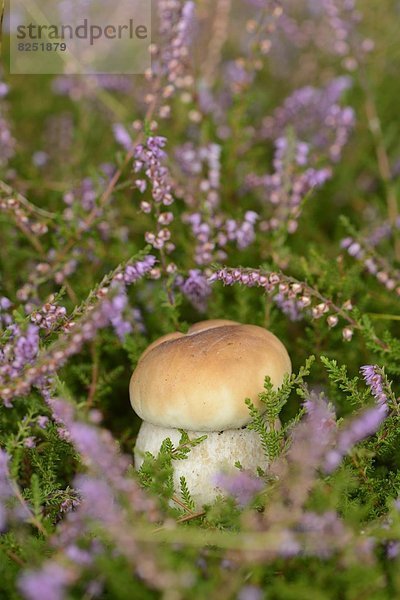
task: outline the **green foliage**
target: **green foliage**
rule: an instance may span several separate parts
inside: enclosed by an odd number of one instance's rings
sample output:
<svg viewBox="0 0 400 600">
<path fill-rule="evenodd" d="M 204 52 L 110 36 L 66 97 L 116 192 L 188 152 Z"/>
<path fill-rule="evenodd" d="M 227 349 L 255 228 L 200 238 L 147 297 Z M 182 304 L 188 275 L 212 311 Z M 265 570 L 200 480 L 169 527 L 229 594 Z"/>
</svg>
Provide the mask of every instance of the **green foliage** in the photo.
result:
<svg viewBox="0 0 400 600">
<path fill-rule="evenodd" d="M 325 356 L 321 356 L 320 358 L 327 371 L 329 379 L 334 385 L 334 390 L 335 388 L 345 393 L 347 398 L 351 404 L 358 407 L 366 405 L 366 400 L 370 395 L 369 389 L 360 390 L 359 381 L 359 377 L 349 378 L 346 365 L 338 366 L 337 361 L 332 359 L 331 360 Z"/>
<path fill-rule="evenodd" d="M 182 499 L 186 507 L 192 511 L 194 510 L 195 506 L 195 504 L 189 490 L 186 480 L 184 476 L 180 476 L 180 491 Z"/>
<path fill-rule="evenodd" d="M 316 357 L 310 356 L 299 370 L 297 374 L 285 375 L 282 385 L 277 389 L 275 389 L 269 376 L 265 376 L 264 387 L 264 391 L 259 394 L 259 399 L 262 404 L 261 408 L 256 408 L 249 398 L 245 400 L 248 407 L 252 421 L 248 427 L 258 433 L 263 447 L 267 457 L 271 460 L 276 459 L 281 453 L 284 447 L 283 442 L 286 432 L 298 421 L 301 416 L 301 411 L 292 419 L 287 422 L 281 427 L 279 420 L 280 413 L 285 405 L 288 401 L 291 394 L 294 391 L 299 395 L 304 397 L 305 393 L 304 380 L 310 373 L 310 369 Z"/>
<path fill-rule="evenodd" d="M 178 445 L 175 449 L 173 446 L 171 453 L 172 459 L 177 460 L 182 460 L 186 459 L 192 448 L 197 446 L 207 438 L 207 434 L 191 439 L 186 431 L 180 429 L 181 437 Z"/>
<path fill-rule="evenodd" d="M 191 440 L 185 430 L 179 430 L 181 434 L 178 446 L 174 446 L 169 437 L 162 442 L 159 452 L 155 458 L 149 451 L 145 453 L 143 462 L 138 472 L 140 481 L 143 486 L 151 491 L 161 502 L 164 507 L 165 507 L 174 494 L 173 469 L 173 460 L 186 460 L 192 448 L 198 445 L 207 438 L 207 434 Z M 194 506 L 185 478 L 183 476 L 180 481 L 180 489 L 183 501 L 187 508 L 191 510 Z"/>
<path fill-rule="evenodd" d="M 168 501 L 172 496 L 174 492 L 172 458 L 172 453 L 174 449 L 173 445 L 170 439 L 166 437 L 161 446 L 158 454 L 155 458 L 150 452 L 146 452 L 144 458 L 143 462 L 139 470 L 139 477 L 142 485 L 163 501 Z"/>
</svg>

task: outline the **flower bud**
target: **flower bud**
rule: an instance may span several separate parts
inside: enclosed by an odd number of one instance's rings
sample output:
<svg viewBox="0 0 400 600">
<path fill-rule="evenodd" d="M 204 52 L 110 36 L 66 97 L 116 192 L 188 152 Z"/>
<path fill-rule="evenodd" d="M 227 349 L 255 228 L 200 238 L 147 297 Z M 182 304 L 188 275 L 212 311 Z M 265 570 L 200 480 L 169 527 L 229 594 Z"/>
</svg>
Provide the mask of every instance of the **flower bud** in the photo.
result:
<svg viewBox="0 0 400 600">
<path fill-rule="evenodd" d="M 342 330 L 342 334 L 344 341 L 351 341 L 354 332 L 352 328 L 350 327 L 346 327 Z"/>
</svg>

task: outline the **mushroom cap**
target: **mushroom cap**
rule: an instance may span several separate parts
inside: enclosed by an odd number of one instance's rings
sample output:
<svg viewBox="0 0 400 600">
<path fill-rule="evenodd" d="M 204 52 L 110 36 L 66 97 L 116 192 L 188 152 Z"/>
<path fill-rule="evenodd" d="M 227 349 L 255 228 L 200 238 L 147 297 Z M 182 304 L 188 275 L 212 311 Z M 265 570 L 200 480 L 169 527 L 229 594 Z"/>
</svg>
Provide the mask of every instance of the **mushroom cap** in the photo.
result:
<svg viewBox="0 0 400 600">
<path fill-rule="evenodd" d="M 133 409 L 144 420 L 154 425 L 197 431 L 218 431 L 241 428 L 252 420 L 244 399 L 249 398 L 262 411 L 263 405 L 258 396 L 263 390 L 265 376 L 269 376 L 274 387 L 279 387 L 282 383 L 284 375 L 291 372 L 291 361 L 285 348 L 275 335 L 263 328 L 253 325 L 244 325 L 230 321 L 212 320 L 195 324 L 186 334 L 175 333 L 164 336 L 155 342 L 143 353 L 132 376 L 130 384 L 130 398 Z"/>
</svg>

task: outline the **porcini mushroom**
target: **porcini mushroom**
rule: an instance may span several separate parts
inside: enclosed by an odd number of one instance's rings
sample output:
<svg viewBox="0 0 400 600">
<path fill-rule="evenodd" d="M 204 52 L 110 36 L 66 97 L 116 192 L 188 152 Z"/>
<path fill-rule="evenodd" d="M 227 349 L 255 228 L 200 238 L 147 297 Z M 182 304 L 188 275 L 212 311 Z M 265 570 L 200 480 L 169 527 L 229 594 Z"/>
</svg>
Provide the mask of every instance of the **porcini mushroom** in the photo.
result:
<svg viewBox="0 0 400 600">
<path fill-rule="evenodd" d="M 195 503 L 199 506 L 212 501 L 221 492 L 216 483 L 216 475 L 222 471 L 235 472 L 234 462 L 239 461 L 244 469 L 255 472 L 257 467 L 266 468 L 268 462 L 256 432 L 246 427 L 251 419 L 244 399 L 249 398 L 261 411 L 263 406 L 258 395 L 263 391 L 264 378 L 268 375 L 275 389 L 281 385 L 286 374 L 291 372 L 291 362 L 285 347 L 275 335 L 263 328 L 253 325 L 246 325 L 226 320 L 209 320 L 192 325 L 186 334 L 175 332 L 164 336 L 152 343 L 141 356 L 130 382 L 130 398 L 133 409 L 143 420 L 135 447 L 135 467 L 139 470 L 146 450 L 156 455 L 164 439 L 169 437 L 174 445 L 178 445 L 181 436 L 179 429 L 186 430 L 191 440 L 206 433 L 208 438 L 192 449 L 186 460 L 174 461 L 174 489 L 179 489 L 180 476 L 184 476 Z"/>
</svg>

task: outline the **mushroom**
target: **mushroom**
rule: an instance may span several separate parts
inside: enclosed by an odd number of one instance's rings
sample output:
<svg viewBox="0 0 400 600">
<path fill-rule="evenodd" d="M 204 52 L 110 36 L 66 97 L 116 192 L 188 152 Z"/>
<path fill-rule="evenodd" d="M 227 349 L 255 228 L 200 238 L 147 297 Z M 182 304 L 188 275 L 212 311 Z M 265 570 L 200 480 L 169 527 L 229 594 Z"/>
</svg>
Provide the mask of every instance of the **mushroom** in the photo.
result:
<svg viewBox="0 0 400 600">
<path fill-rule="evenodd" d="M 238 472 L 234 465 L 238 460 L 243 468 L 255 473 L 258 466 L 265 469 L 268 465 L 258 434 L 247 427 L 251 419 L 244 399 L 249 398 L 258 409 L 264 409 L 259 395 L 263 390 L 265 376 L 269 376 L 275 389 L 282 384 L 284 376 L 291 372 L 291 362 L 285 347 L 275 335 L 263 328 L 220 319 L 205 321 L 192 325 L 186 334 L 176 332 L 165 335 L 151 344 L 141 356 L 130 382 L 130 398 L 133 409 L 143 420 L 137 439 L 134 452 L 136 469 L 140 469 L 145 451 L 157 455 L 164 439 L 169 437 L 174 445 L 178 445 L 181 435 L 179 429 L 186 430 L 191 440 L 206 434 L 207 438 L 192 449 L 187 459 L 174 461 L 174 486 L 177 491 L 180 486 L 180 477 L 184 476 L 194 501 L 199 506 L 213 501 L 223 491 L 217 486 L 216 477 L 220 472 Z"/>
</svg>

